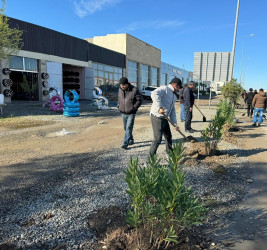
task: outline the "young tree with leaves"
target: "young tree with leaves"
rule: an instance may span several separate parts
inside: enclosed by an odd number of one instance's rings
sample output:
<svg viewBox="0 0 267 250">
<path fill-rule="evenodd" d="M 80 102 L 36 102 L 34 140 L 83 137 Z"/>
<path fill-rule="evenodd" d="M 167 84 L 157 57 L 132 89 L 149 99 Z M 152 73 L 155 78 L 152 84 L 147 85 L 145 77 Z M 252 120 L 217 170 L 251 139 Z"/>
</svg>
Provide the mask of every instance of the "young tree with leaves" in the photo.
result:
<svg viewBox="0 0 267 250">
<path fill-rule="evenodd" d="M 0 9 L 0 59 L 4 59 L 8 58 L 9 55 L 13 54 L 13 55 L 17 53 L 18 51 L 23 45 L 21 37 L 23 31 L 18 29 L 19 28 L 10 28 L 8 22 L 9 19 L 4 15 L 5 7 L 5 0 L 2 0 L 2 6 Z"/>
<path fill-rule="evenodd" d="M 235 106 L 235 105 L 241 94 L 243 90 L 243 89 L 240 83 L 239 82 L 238 84 L 236 79 L 232 79 L 231 81 L 226 83 L 226 85 L 222 87 L 222 95 L 227 99 Z"/>
</svg>

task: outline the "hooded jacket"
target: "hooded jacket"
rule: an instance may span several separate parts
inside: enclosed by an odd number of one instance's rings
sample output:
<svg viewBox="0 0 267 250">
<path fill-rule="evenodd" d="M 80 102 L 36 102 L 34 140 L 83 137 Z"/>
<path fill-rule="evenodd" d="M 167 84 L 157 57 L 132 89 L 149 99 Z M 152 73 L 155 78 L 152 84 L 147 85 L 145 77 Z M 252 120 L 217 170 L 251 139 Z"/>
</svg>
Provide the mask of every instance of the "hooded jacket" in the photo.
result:
<svg viewBox="0 0 267 250">
<path fill-rule="evenodd" d="M 141 97 L 139 93 L 139 90 L 134 86 L 130 84 L 129 85 L 128 89 L 124 91 L 123 89 L 119 88 L 118 95 L 118 105 L 117 105 L 120 112 L 126 114 L 136 114 L 137 111 L 140 106 L 141 106 L 142 102 Z"/>
<path fill-rule="evenodd" d="M 259 91 L 259 93 L 254 96 L 252 103 L 252 107 L 255 108 L 264 108 L 264 110 L 266 110 L 267 102 L 267 98 L 265 92 Z"/>
</svg>

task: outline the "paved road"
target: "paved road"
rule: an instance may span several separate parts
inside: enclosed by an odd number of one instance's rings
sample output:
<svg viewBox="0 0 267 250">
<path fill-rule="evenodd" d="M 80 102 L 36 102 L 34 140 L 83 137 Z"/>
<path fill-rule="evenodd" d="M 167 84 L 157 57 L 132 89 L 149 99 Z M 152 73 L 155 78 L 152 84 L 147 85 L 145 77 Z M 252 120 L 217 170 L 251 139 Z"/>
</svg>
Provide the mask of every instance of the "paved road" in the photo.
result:
<svg viewBox="0 0 267 250">
<path fill-rule="evenodd" d="M 251 126 L 252 122 L 246 119 L 245 128 L 247 128 L 246 136 L 247 134 L 246 140 L 244 144 L 244 148 L 248 153 L 251 166 L 255 169 L 254 181 L 251 186 L 251 190 L 247 195 L 241 207 L 244 216 L 240 218 L 239 223 L 234 226 L 233 229 L 236 233 L 242 235 L 240 242 L 237 242 L 234 248 L 238 250 L 251 249 L 260 250 L 267 249 L 267 175 L 267 126 L 266 122 L 261 128 L 255 128 Z"/>
<path fill-rule="evenodd" d="M 248 176 L 248 183 L 251 180 L 250 188 L 242 203 L 240 204 L 235 213 L 229 216 L 228 221 L 222 227 L 218 233 L 218 240 L 228 243 L 224 249 L 245 250 L 263 250 L 267 249 L 267 169 L 267 121 L 263 126 L 259 128 L 252 127 L 252 122 L 247 118 L 240 118 L 243 123 L 241 126 L 245 129 L 245 132 L 240 135 L 243 139 L 243 148 L 245 153 L 249 158 L 249 163 L 248 163 L 253 170 L 253 177 Z"/>
</svg>

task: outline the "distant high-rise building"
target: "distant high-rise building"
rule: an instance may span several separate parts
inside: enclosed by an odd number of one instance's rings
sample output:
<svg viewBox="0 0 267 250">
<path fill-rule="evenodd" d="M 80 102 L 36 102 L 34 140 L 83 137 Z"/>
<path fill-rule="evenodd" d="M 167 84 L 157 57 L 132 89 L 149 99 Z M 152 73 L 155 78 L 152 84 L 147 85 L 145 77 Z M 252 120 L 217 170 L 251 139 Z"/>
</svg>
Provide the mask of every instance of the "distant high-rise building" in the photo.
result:
<svg viewBox="0 0 267 250">
<path fill-rule="evenodd" d="M 231 52 L 195 52 L 194 55 L 194 68 L 193 79 L 195 80 L 199 80 L 209 82 L 213 82 L 218 81 L 223 82 L 227 82 L 231 80 Z"/>
</svg>

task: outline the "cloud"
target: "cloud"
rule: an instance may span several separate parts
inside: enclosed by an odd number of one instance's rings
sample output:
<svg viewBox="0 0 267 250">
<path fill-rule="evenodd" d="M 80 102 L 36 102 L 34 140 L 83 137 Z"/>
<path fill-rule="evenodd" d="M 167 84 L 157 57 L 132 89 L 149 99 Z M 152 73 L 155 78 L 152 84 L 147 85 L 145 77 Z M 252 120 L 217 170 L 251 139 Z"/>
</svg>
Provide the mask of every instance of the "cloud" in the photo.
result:
<svg viewBox="0 0 267 250">
<path fill-rule="evenodd" d="M 132 22 L 126 26 L 117 30 L 118 33 L 127 33 L 132 32 L 136 30 L 145 29 L 157 29 L 170 28 L 174 28 L 179 27 L 185 24 L 185 22 L 176 20 L 154 20 L 152 21 L 140 21 Z"/>
<path fill-rule="evenodd" d="M 73 4 L 74 4 L 75 9 L 75 13 L 81 18 L 88 15 L 88 14 L 92 14 L 96 12 L 101 10 L 107 6 L 110 6 L 115 4 L 119 2 L 121 0 L 74 0 Z"/>
</svg>

